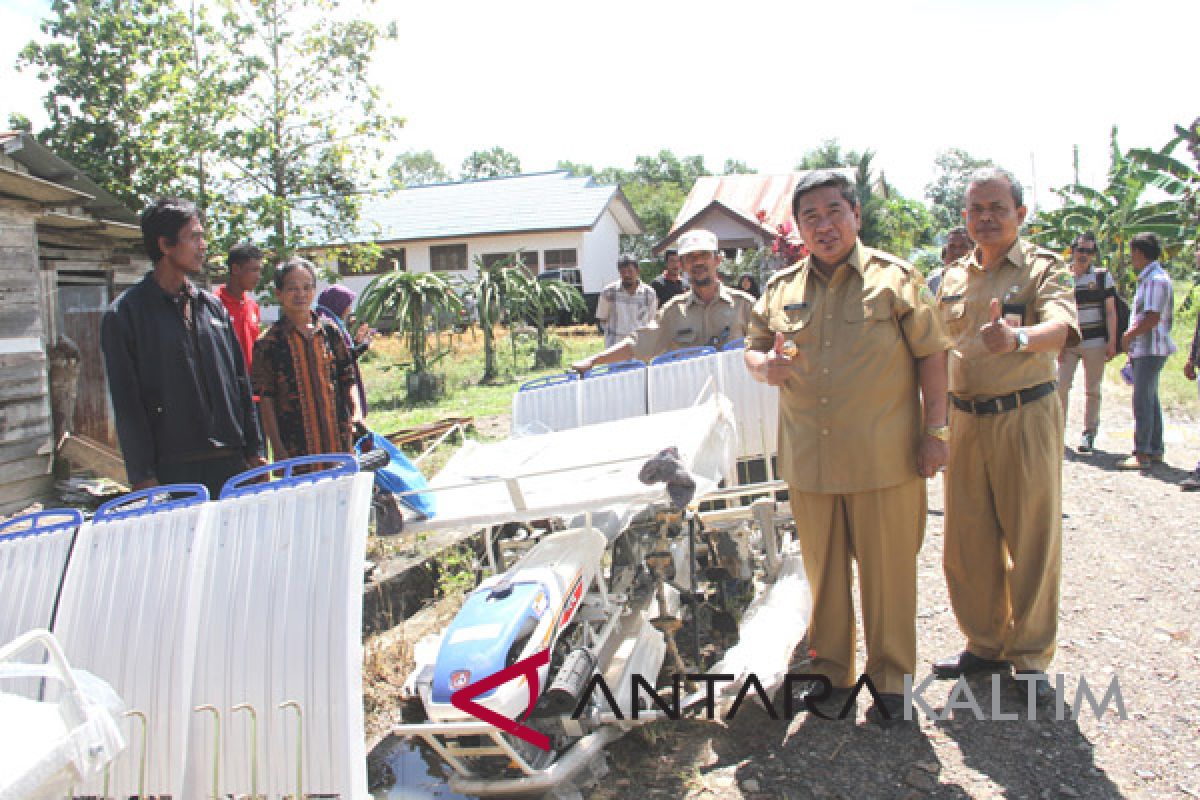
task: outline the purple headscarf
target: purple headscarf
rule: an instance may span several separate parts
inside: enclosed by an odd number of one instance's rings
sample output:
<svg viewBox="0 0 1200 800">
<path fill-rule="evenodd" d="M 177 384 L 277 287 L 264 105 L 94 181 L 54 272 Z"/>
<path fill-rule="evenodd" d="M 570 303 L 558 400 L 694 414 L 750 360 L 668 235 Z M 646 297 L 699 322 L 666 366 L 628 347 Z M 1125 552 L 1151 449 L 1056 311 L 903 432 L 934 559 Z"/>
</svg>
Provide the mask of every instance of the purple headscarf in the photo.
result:
<svg viewBox="0 0 1200 800">
<path fill-rule="evenodd" d="M 344 286 L 335 284 L 328 287 L 318 296 L 318 304 L 326 308 L 340 318 L 354 304 L 356 297 L 355 292 Z"/>
</svg>

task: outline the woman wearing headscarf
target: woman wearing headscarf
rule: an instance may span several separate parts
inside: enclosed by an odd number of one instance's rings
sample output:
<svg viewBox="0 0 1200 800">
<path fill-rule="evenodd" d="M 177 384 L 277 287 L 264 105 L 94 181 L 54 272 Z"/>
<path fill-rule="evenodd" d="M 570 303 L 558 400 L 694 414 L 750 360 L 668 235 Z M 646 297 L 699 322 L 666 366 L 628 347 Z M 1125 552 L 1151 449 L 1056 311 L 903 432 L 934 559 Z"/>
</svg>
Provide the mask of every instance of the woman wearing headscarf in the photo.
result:
<svg viewBox="0 0 1200 800">
<path fill-rule="evenodd" d="M 345 344 L 351 354 L 358 401 L 364 418 L 368 411 L 365 389 L 357 360 L 369 347 L 375 331 L 365 324 L 359 326 L 354 336 L 350 334 L 348 323 L 356 298 L 356 293 L 347 287 L 336 284 L 328 287 L 319 295 L 317 302 L 317 313 L 337 326 Z"/>
<path fill-rule="evenodd" d="M 312 308 L 316 287 L 315 267 L 304 258 L 295 257 L 276 268 L 274 279 L 281 306 L 281 317 L 254 345 L 252 374 L 254 389 L 259 398 L 263 426 L 276 461 L 297 456 L 352 452 L 355 437 L 362 427 L 362 413 L 355 390 L 354 361 L 338 327 L 317 314 Z"/>
</svg>

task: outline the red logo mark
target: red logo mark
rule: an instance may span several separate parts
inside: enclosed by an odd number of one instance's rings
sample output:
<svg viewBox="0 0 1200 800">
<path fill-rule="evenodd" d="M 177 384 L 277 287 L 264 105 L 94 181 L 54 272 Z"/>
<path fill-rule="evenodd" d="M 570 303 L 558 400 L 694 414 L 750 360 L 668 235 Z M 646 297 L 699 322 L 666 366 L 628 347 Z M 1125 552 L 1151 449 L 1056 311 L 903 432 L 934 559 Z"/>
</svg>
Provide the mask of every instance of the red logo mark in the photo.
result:
<svg viewBox="0 0 1200 800">
<path fill-rule="evenodd" d="M 544 751 L 550 751 L 550 741 L 546 735 L 499 714 L 475 702 L 474 698 L 521 675 L 526 677 L 529 690 L 529 701 L 523 717 L 527 717 L 532 711 L 538 696 L 539 684 L 538 669 L 549 663 L 549 649 L 539 652 L 477 682 L 464 687 L 453 693 L 450 699 L 452 706 L 527 742 Z"/>
<path fill-rule="evenodd" d="M 576 582 L 568 594 L 568 598 L 560 619 L 558 626 L 560 630 L 565 628 L 572 618 L 577 609 L 583 593 L 583 586 L 581 578 L 577 578 Z"/>
</svg>

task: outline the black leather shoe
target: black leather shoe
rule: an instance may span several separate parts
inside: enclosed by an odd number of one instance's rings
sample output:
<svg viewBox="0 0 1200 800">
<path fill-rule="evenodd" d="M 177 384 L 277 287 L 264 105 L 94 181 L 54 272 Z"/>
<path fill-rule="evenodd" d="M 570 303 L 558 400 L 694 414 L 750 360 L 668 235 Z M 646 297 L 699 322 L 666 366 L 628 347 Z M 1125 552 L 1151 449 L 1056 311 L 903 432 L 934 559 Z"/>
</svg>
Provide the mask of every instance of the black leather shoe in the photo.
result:
<svg viewBox="0 0 1200 800">
<path fill-rule="evenodd" d="M 837 719 L 841 713 L 851 693 L 851 688 L 838 688 L 822 682 L 813 680 L 805 684 L 797 684 L 797 690 L 792 707 L 793 714 L 808 712 L 814 713 L 817 717 L 827 719 Z M 823 695 L 828 689 L 828 696 Z"/>
<path fill-rule="evenodd" d="M 872 704 L 866 713 L 867 721 L 886 729 L 915 722 L 915 713 L 910 710 L 909 719 L 905 719 L 904 695 L 891 693 L 880 693 L 878 702 Z"/>
<path fill-rule="evenodd" d="M 987 659 L 978 656 L 965 649 L 955 657 L 933 662 L 933 676 L 940 680 L 953 680 L 965 675 L 988 673 L 1008 673 L 1012 666 L 1008 661 Z"/>
<path fill-rule="evenodd" d="M 1027 696 L 1029 685 L 1032 682 L 1036 705 L 1046 708 L 1055 706 L 1056 700 L 1056 690 L 1045 673 L 1039 670 L 1019 670 L 1015 671 L 1014 681 L 1022 694 Z M 1017 680 L 1015 676 L 1022 676 L 1022 680 Z M 1037 680 L 1030 680 L 1033 676 L 1037 676 Z"/>
</svg>

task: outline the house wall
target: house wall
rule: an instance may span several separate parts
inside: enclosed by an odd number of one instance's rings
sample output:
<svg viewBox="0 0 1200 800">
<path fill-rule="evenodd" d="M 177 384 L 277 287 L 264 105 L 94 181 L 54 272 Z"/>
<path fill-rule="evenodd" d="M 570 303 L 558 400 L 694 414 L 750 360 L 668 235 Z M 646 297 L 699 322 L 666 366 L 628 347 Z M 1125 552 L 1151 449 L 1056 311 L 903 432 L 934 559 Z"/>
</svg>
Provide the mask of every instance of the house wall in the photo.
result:
<svg viewBox="0 0 1200 800">
<path fill-rule="evenodd" d="M 407 271 L 428 272 L 430 268 L 430 247 L 435 246 L 467 244 L 467 267 L 466 271 L 446 273 L 472 281 L 477 275 L 475 259 L 486 254 L 514 252 L 519 249 L 538 253 L 539 271 L 545 268 L 545 250 L 576 249 L 578 263 L 582 271 L 585 292 L 596 292 L 616 276 L 615 265 L 619 243 L 619 231 L 611 214 L 606 211 L 601 220 L 606 229 L 603 236 L 596 232 L 572 231 L 512 234 L 412 242 L 378 243 L 385 248 L 404 247 Z M 376 275 L 341 276 L 339 282 L 360 295 Z M 309 254 L 320 266 L 332 269 L 337 268 L 333 255 Z M 278 306 L 263 305 L 262 318 L 265 322 L 278 319 Z M 318 293 L 330 284 L 322 279 L 318 284 Z M 260 304 L 264 299 L 269 293 L 259 293 Z M 607 273 L 599 266 L 606 263 Z"/>
<path fill-rule="evenodd" d="M 50 489 L 52 484 L 52 423 L 44 339 L 46 331 L 43 319 L 47 302 L 38 268 L 38 247 L 33 212 L 0 206 L 0 514 L 19 510 Z"/>
<path fill-rule="evenodd" d="M 718 210 L 709 208 L 696 217 L 690 228 L 702 228 L 710 231 L 715 234 L 723 247 L 729 246 L 742 247 L 749 241 L 753 241 L 758 247 L 764 244 L 765 237 Z"/>
<path fill-rule="evenodd" d="M 584 295 L 597 294 L 609 283 L 618 279 L 616 264 L 619 256 L 620 238 L 620 230 L 617 222 L 610 209 L 606 209 L 592 230 L 584 233 L 583 259 L 581 263 Z"/>
</svg>

